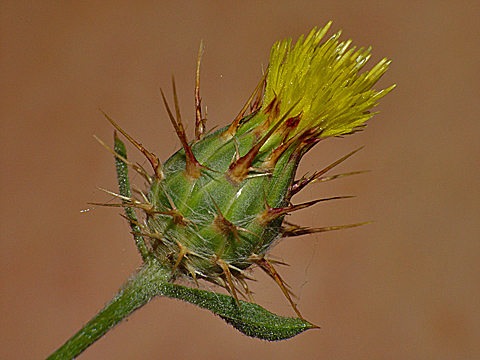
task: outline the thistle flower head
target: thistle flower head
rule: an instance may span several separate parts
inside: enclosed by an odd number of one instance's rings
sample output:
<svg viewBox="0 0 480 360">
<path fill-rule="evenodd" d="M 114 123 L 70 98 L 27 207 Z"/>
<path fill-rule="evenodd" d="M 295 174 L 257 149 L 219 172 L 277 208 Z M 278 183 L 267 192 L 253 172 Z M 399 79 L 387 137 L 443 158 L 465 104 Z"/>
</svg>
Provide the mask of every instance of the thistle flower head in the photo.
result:
<svg viewBox="0 0 480 360">
<path fill-rule="evenodd" d="M 307 185 L 358 173 L 323 176 L 327 172 L 359 150 L 353 151 L 321 170 L 295 179 L 298 165 L 304 154 L 322 139 L 352 133 L 362 128 L 373 115 L 370 111 L 394 86 L 378 91 L 371 89 L 387 69 L 390 62 L 384 59 L 367 72 L 359 73 L 370 57 L 370 49 L 350 47 L 351 41 L 339 43 L 340 32 L 321 44 L 330 22 L 323 29 L 312 31 L 305 39 L 302 35 L 293 47 L 290 39 L 278 42 L 272 48 L 268 68 L 251 97 L 231 124 L 212 133 L 206 133 L 206 121 L 203 117 L 199 87 L 202 44 L 198 57 L 195 92 L 195 138 L 189 142 L 182 121 L 173 80 L 174 112 L 170 108 L 162 90 L 161 94 L 169 117 L 182 145 L 165 163 L 126 133 L 105 113 L 106 118 L 139 150 L 143 153 L 153 169 L 152 175 L 140 165 L 128 162 L 125 146 L 115 133 L 115 146 L 113 151 L 116 161 L 119 194 L 106 192 L 121 199 L 121 204 L 108 204 L 123 207 L 144 264 L 105 308 L 53 354 L 48 358 L 74 358 L 125 317 L 158 295 L 181 299 L 212 311 L 246 335 L 272 341 L 286 339 L 317 326 L 303 319 L 285 284 L 268 255 L 279 239 L 357 226 L 363 224 L 310 228 L 292 224 L 284 219 L 290 213 L 307 208 L 321 202 L 350 197 L 336 196 L 295 204 L 292 198 Z M 256 305 L 239 300 L 238 293 L 253 301 L 247 282 L 253 279 L 248 269 L 257 265 L 276 282 L 299 318 L 280 317 Z M 171 284 L 179 278 L 203 279 L 225 288 L 233 297 Z M 132 194 L 128 174 L 129 166 L 145 179 L 148 189 Z"/>
<path fill-rule="evenodd" d="M 389 61 L 383 59 L 369 71 L 359 73 L 370 56 L 370 49 L 350 47 L 351 41 L 338 43 L 339 32 L 323 43 L 321 42 L 331 23 L 319 30 L 314 29 L 306 38 L 302 36 L 293 47 L 290 39 L 278 42 L 273 46 L 267 71 L 243 109 L 230 125 L 205 136 L 205 120 L 202 116 L 199 92 L 199 66 L 197 70 L 195 138 L 193 142 L 188 141 L 182 122 L 174 86 L 175 111 L 171 111 L 162 92 L 168 114 L 183 147 L 161 166 L 157 157 L 129 138 L 146 156 L 155 170 L 152 176 L 145 176 L 145 171 L 140 171 L 149 184 L 148 194 L 141 199 L 123 199 L 124 206 L 137 208 L 145 214 L 139 235 L 145 239 L 145 256 L 152 256 L 172 272 L 172 281 L 179 277 L 202 278 L 224 287 L 237 299 L 237 292 L 242 288 L 250 296 L 245 280 L 251 277 L 244 271 L 253 265 L 258 265 L 277 282 L 295 310 L 300 315 L 280 277 L 266 255 L 279 238 L 343 228 L 349 226 L 309 229 L 283 221 L 286 215 L 323 201 L 344 198 L 336 197 L 315 200 L 300 204 L 292 204 L 292 197 L 310 183 L 325 180 L 323 174 L 337 164 L 349 157 L 353 152 L 321 171 L 295 180 L 296 170 L 303 155 L 321 139 L 356 132 L 372 115 L 369 110 L 394 87 L 378 91 L 371 89 L 388 68 Z"/>
</svg>

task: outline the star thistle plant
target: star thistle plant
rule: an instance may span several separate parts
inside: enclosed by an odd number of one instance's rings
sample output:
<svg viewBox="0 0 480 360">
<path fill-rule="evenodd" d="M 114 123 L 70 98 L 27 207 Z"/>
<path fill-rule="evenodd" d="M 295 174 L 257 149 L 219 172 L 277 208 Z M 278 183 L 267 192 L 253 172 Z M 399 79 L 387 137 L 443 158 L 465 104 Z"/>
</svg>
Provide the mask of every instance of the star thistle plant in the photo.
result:
<svg viewBox="0 0 480 360">
<path fill-rule="evenodd" d="M 269 340 L 287 339 L 315 326 L 303 318 L 291 296 L 291 292 L 276 269 L 278 262 L 269 258 L 269 252 L 280 239 L 361 225 L 356 224 L 324 228 L 307 228 L 286 221 L 284 216 L 323 201 L 345 198 L 346 196 L 324 198 L 298 204 L 293 203 L 293 196 L 309 184 L 338 178 L 343 175 L 324 176 L 326 172 L 352 155 L 354 151 L 320 171 L 295 179 L 297 167 L 304 154 L 323 139 L 350 134 L 362 129 L 373 115 L 370 111 L 394 86 L 379 91 L 372 89 L 391 63 L 383 59 L 369 71 L 359 73 L 370 57 L 370 49 L 350 47 L 351 41 L 339 43 L 340 32 L 322 42 L 330 23 L 320 30 L 314 29 L 305 39 L 302 35 L 293 47 L 290 39 L 278 42 L 272 47 L 268 67 L 258 85 L 244 107 L 230 125 L 210 133 L 206 132 L 206 120 L 202 115 L 199 87 L 199 74 L 202 46 L 198 58 L 195 98 L 196 102 L 195 138 L 188 140 L 181 118 L 173 80 L 174 109 L 170 108 L 163 92 L 161 93 L 168 116 L 183 146 L 164 163 L 130 136 L 105 114 L 114 127 L 145 155 L 154 171 L 150 172 L 139 165 L 128 162 L 124 144 L 115 133 L 115 147 L 111 150 L 115 157 L 120 193 L 108 192 L 122 201 L 117 206 L 123 207 L 144 264 L 121 289 L 118 295 L 94 318 L 52 355 L 50 359 L 71 359 L 79 354 L 121 320 L 156 296 L 166 296 L 183 300 L 208 309 L 248 336 Z M 277 316 L 255 304 L 247 282 L 253 279 L 251 267 L 259 267 L 277 283 L 296 314 L 295 318 Z M 230 296 L 175 284 L 181 278 L 192 282 L 207 281 L 226 289 Z M 128 175 L 129 167 L 140 174 L 146 182 L 146 189 L 132 196 Z"/>
</svg>

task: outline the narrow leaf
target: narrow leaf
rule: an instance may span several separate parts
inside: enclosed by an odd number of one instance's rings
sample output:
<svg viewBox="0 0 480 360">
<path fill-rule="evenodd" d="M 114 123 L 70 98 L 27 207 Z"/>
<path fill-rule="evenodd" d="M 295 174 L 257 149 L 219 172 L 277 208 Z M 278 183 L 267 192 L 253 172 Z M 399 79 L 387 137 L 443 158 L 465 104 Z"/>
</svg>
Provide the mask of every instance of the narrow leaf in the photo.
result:
<svg viewBox="0 0 480 360">
<path fill-rule="evenodd" d="M 126 216 L 129 220 L 130 226 L 134 234 L 134 239 L 137 247 L 144 261 L 145 261 L 148 256 L 148 251 L 144 240 L 142 236 L 137 234 L 142 233 L 138 225 L 137 217 L 134 208 L 130 207 L 126 207 L 124 208 Z M 119 191 L 120 195 L 131 198 L 131 191 L 128 173 L 128 165 L 116 156 L 115 161 Z M 114 136 L 114 151 L 125 159 L 127 159 L 127 152 L 124 143 L 120 140 L 115 131 Z"/>
<path fill-rule="evenodd" d="M 173 284 L 165 283 L 161 285 L 163 294 L 165 296 L 182 300 L 209 310 L 223 319 L 239 331 L 248 336 L 270 341 L 284 340 L 295 336 L 307 330 L 319 327 L 300 318 L 284 317 L 276 315 L 256 304 L 250 303 L 240 300 L 240 308 L 233 297 L 208 291 L 190 288 Z"/>
</svg>

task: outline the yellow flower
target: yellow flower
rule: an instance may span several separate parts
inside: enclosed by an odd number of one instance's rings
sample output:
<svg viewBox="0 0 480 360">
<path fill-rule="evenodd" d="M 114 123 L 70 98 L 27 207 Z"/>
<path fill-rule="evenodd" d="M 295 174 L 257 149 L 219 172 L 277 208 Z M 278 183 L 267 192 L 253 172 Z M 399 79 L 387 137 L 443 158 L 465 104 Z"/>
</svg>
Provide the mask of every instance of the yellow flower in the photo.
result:
<svg viewBox="0 0 480 360">
<path fill-rule="evenodd" d="M 331 25 L 330 21 L 326 26 L 318 30 L 314 28 L 306 38 L 301 37 L 292 49 L 291 38 L 275 43 L 271 51 L 265 93 L 260 113 L 276 112 L 274 119 L 269 120 L 269 125 L 273 126 L 288 113 L 289 118 L 300 118 L 297 127 L 289 133 L 290 138 L 308 129 L 315 130 L 315 137 L 324 137 L 348 134 L 363 127 L 365 122 L 375 114 L 369 111 L 379 100 L 393 89 L 395 84 L 384 90 L 376 91 L 372 88 L 388 68 L 390 61 L 383 59 L 369 71 L 358 74 L 369 59 L 371 49 L 351 47 L 351 40 L 339 43 L 340 31 L 322 44 L 320 42 Z"/>
</svg>

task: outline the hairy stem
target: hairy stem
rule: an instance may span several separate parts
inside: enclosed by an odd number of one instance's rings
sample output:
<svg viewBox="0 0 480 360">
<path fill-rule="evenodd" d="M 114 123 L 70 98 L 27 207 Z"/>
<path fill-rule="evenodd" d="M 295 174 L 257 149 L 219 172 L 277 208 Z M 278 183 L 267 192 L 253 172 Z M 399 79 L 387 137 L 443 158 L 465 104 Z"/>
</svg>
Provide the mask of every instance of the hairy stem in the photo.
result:
<svg viewBox="0 0 480 360">
<path fill-rule="evenodd" d="M 57 359 L 68 360 L 75 358 L 118 323 L 129 316 L 132 312 L 141 307 L 157 296 L 163 296 L 184 301 L 208 310 L 219 316 L 228 323 L 247 336 L 270 341 L 285 340 L 317 326 L 303 319 L 278 316 L 266 310 L 258 305 L 239 300 L 239 307 L 235 299 L 229 296 L 199 289 L 194 289 L 170 283 L 170 270 L 166 270 L 157 260 L 152 260 L 145 263 L 121 289 L 118 295 L 97 315 L 52 355 L 47 360 Z"/>
<path fill-rule="evenodd" d="M 62 346 L 50 356 L 46 360 L 62 360 L 73 359 L 80 354 L 118 323 L 129 316 L 133 312 L 147 303 L 161 292 L 159 285 L 167 282 L 170 276 L 169 272 L 162 268 L 158 262 L 154 261 L 150 261 L 137 271 L 134 275 L 121 289 L 115 298 L 110 302 L 91 320 Z"/>
</svg>

